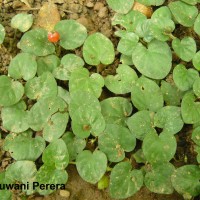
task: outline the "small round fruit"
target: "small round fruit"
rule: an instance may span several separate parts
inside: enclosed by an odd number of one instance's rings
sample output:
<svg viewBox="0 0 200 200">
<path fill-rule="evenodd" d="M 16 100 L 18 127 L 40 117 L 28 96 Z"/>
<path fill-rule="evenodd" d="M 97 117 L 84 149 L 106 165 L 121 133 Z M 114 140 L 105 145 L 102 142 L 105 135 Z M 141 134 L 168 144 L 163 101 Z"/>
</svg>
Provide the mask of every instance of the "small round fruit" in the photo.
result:
<svg viewBox="0 0 200 200">
<path fill-rule="evenodd" d="M 133 6 L 133 10 L 136 10 L 144 14 L 144 16 L 145 14 L 147 18 L 150 18 L 152 16 L 153 12 L 153 11 L 152 7 L 146 6 L 137 2 L 135 2 Z"/>
<path fill-rule="evenodd" d="M 53 43 L 55 43 L 59 41 L 60 39 L 60 34 L 58 32 L 50 33 L 52 32 L 48 33 L 48 40 Z"/>
</svg>

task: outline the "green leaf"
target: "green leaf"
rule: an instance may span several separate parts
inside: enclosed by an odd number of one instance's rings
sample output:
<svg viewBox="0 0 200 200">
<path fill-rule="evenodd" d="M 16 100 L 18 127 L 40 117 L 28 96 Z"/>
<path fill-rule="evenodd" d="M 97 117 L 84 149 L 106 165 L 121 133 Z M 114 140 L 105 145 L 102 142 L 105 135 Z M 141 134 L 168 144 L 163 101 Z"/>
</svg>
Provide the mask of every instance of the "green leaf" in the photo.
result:
<svg viewBox="0 0 200 200">
<path fill-rule="evenodd" d="M 115 12 L 125 14 L 129 12 L 133 6 L 134 2 L 134 0 L 107 0 L 107 3 Z"/>
<path fill-rule="evenodd" d="M 127 56 L 123 54 L 121 54 L 120 61 L 122 64 L 127 65 L 133 65 L 132 58 L 132 56 Z"/>
<path fill-rule="evenodd" d="M 13 182 L 17 181 L 20 182 L 27 184 L 27 182 L 28 182 L 34 179 L 35 176 L 37 171 L 35 164 L 33 161 L 17 161 L 8 166 L 8 168 L 6 170 L 6 176 L 5 174 L 6 179 L 10 179 Z"/>
<path fill-rule="evenodd" d="M 43 74 L 45 72 L 50 72 L 52 73 L 56 67 L 57 68 L 60 65 L 60 61 L 59 57 L 58 57 L 55 55 L 50 55 L 42 57 L 37 57 L 37 75 L 39 76 Z"/>
<path fill-rule="evenodd" d="M 172 14 L 177 22 L 182 25 L 186 27 L 192 27 L 198 14 L 198 9 L 194 6 L 190 5 L 180 1 L 176 1 L 168 4 L 170 11 L 171 9 Z"/>
<path fill-rule="evenodd" d="M 107 124 L 105 130 L 99 135 L 98 140 L 99 149 L 105 153 L 108 158 L 109 161 L 113 162 L 117 162 L 122 161 L 125 157 L 125 152 L 130 152 L 135 148 L 136 144 L 136 139 L 134 135 L 125 127 L 119 125 L 113 124 Z"/>
<path fill-rule="evenodd" d="M 193 38 L 189 37 L 185 37 L 181 40 L 177 38 L 173 39 L 172 44 L 172 46 L 175 52 L 178 56 L 179 57 L 184 61 L 188 62 L 193 58 L 195 54 L 197 49 L 195 40 Z"/>
<path fill-rule="evenodd" d="M 61 97 L 68 105 L 70 102 L 70 95 L 68 91 L 59 86 L 58 87 L 58 96 Z"/>
<path fill-rule="evenodd" d="M 54 167 L 59 170 L 61 170 L 66 168 L 69 162 L 69 156 L 66 144 L 65 143 L 62 139 L 59 139 L 55 140 L 48 145 L 44 151 L 42 156 L 42 160 L 46 166 Z"/>
<path fill-rule="evenodd" d="M 61 62 L 59 66 L 60 67 L 55 68 L 53 71 L 53 73 L 54 77 L 60 80 L 69 80 L 70 76 L 72 72 L 73 71 L 78 68 L 82 68 L 84 66 L 84 62 L 81 57 L 74 55 L 76 54 L 68 54 L 64 56 L 63 56 L 61 60 Z"/>
<path fill-rule="evenodd" d="M 200 175 L 200 170 L 199 166 L 193 165 L 185 165 L 175 170 L 171 178 L 173 186 L 177 192 L 183 195 L 183 196 L 193 198 L 191 197 L 198 196 L 200 193 L 200 181 L 199 183 Z"/>
<path fill-rule="evenodd" d="M 172 19 L 172 14 L 170 10 L 167 6 L 164 6 L 160 7 L 154 11 L 151 17 L 151 19 L 157 19 L 165 17 L 168 19 Z"/>
<path fill-rule="evenodd" d="M 95 33 L 88 36 L 83 46 L 83 56 L 85 60 L 86 63 L 90 65 L 94 65 L 96 66 L 100 64 L 101 63 L 105 65 L 111 64 L 114 60 L 115 55 L 114 48 L 113 44 L 112 43 L 107 37 L 100 33 Z"/>
<path fill-rule="evenodd" d="M 11 27 L 19 30 L 22 32 L 25 32 L 29 30 L 33 23 L 33 16 L 32 14 L 20 13 L 16 15 L 12 18 L 11 23 Z"/>
<path fill-rule="evenodd" d="M 89 71 L 85 68 L 81 68 L 74 70 L 71 74 L 69 82 L 69 93 L 74 92 L 79 90 L 86 91 L 93 93 L 97 98 L 101 95 L 102 89 L 102 88 L 104 85 L 104 80 L 102 76 L 100 74 L 94 73 L 90 76 L 89 75 Z"/>
<path fill-rule="evenodd" d="M 107 160 L 106 156 L 103 152 L 96 150 L 93 153 L 88 150 L 84 150 L 86 151 L 83 151 L 79 154 L 78 155 L 76 159 L 76 166 L 79 174 L 83 179 L 84 180 L 90 183 L 95 184 L 102 178 L 106 171 L 107 167 Z"/>
<path fill-rule="evenodd" d="M 105 81 L 105 86 L 112 92 L 116 94 L 124 94 L 128 93 L 132 91 L 132 87 L 134 86 L 136 81 L 138 78 L 138 77 L 135 71 L 130 67 L 128 65 L 120 64 L 116 70 L 117 74 L 117 75 L 114 76 L 110 75 L 106 76 Z"/>
<path fill-rule="evenodd" d="M 24 89 L 22 84 L 20 82 L 11 80 L 10 78 L 4 75 L 0 76 L 0 95 L 1 93 L 0 104 L 2 106 L 10 106 L 15 104 L 20 101 L 24 93 Z"/>
<path fill-rule="evenodd" d="M 98 136 L 105 128 L 105 121 L 100 111 L 95 109 L 96 108 L 90 105 L 81 105 L 71 117 L 72 119 L 72 129 L 75 135 L 79 137 L 80 138 L 87 138 L 90 134 L 90 133 L 95 136 Z"/>
<path fill-rule="evenodd" d="M 196 5 L 198 2 L 198 0 L 180 0 L 188 4 L 192 5 Z"/>
<path fill-rule="evenodd" d="M 162 128 L 164 132 L 169 132 L 167 133 L 175 134 L 179 132 L 183 127 L 184 124 L 181 117 L 181 109 L 180 107 L 172 106 L 166 106 L 162 108 L 155 114 L 154 119 L 154 125 L 157 127 Z"/>
<path fill-rule="evenodd" d="M 3 123 L 3 127 L 7 130 L 11 131 L 12 132 L 19 133 L 25 131 L 29 128 L 29 125 L 27 121 L 28 117 L 27 114 L 28 116 L 26 109 L 26 105 L 24 101 L 21 101 L 16 104 L 9 107 L 3 107 L 1 111 L 1 115 Z"/>
<path fill-rule="evenodd" d="M 28 117 L 28 121 L 30 128 L 34 130 L 35 131 L 41 131 L 45 126 L 48 121 L 53 114 L 59 111 L 60 112 L 66 111 L 67 107 L 67 105 L 64 100 L 59 97 L 47 97 L 49 98 L 45 98 L 41 99 L 31 107 Z"/>
<path fill-rule="evenodd" d="M 98 183 L 98 189 L 101 190 L 108 188 L 109 184 L 109 179 L 107 175 L 104 175 L 100 180 Z"/>
<path fill-rule="evenodd" d="M 55 79 L 51 73 L 49 72 L 44 72 L 41 76 L 37 77 L 34 78 L 27 81 L 25 85 L 25 92 L 26 96 L 30 99 L 39 99 L 49 97 L 53 97 L 57 95 L 57 84 Z"/>
<path fill-rule="evenodd" d="M 171 64 L 172 58 L 172 54 L 170 49 L 167 43 L 161 41 L 155 40 L 154 40 L 149 43 L 148 44 L 148 48 L 147 48 L 140 43 L 139 43 L 133 51 L 132 57 L 133 61 L 134 64 L 139 72 L 148 77 L 154 79 L 161 79 L 165 78 L 168 74 L 170 72 L 172 63 Z"/>
<path fill-rule="evenodd" d="M 152 165 L 150 171 L 147 172 L 145 176 L 144 182 L 147 188 L 152 192 L 159 194 L 172 194 L 174 190 L 174 189 L 171 182 L 171 176 L 175 169 L 175 167 L 170 163 L 164 163 L 160 164 L 156 164 Z"/>
<path fill-rule="evenodd" d="M 54 28 L 60 35 L 60 44 L 64 49 L 68 50 L 72 50 L 81 46 L 84 42 L 87 36 L 87 29 L 82 25 L 76 21 L 71 19 L 69 20 L 62 20 L 57 23 Z"/>
<path fill-rule="evenodd" d="M 164 103 L 162 94 L 160 89 L 158 85 L 153 81 L 147 78 L 142 76 L 137 80 L 136 84 L 132 87 L 131 98 L 132 101 L 134 106 L 139 110 L 143 110 L 156 111 L 163 107 L 163 103 Z"/>
<path fill-rule="evenodd" d="M 200 13 L 195 20 L 194 24 L 194 28 L 195 34 L 196 32 L 199 36 L 200 34 Z"/>
<path fill-rule="evenodd" d="M 194 94 L 190 92 L 191 93 L 186 93 L 183 98 L 181 105 L 181 112 L 184 123 L 189 124 L 194 124 L 200 121 L 200 102 L 196 102 L 196 98 Z"/>
<path fill-rule="evenodd" d="M 154 131 L 150 132 L 145 136 L 145 137 L 143 141 L 142 149 L 145 157 L 149 163 L 153 164 L 154 163 L 158 163 L 167 162 L 171 160 L 174 156 L 176 151 L 176 145 L 177 147 L 176 139 L 172 134 L 167 132 L 163 132 L 159 135 Z"/>
<path fill-rule="evenodd" d="M 8 190 L 0 190 L 0 192 L 1 200 L 12 200 L 13 199 L 12 196 L 12 192 Z M 3 184 L 11 184 L 11 182 L 8 178 L 7 180 L 5 176 L 5 171 L 1 171 L 3 172 L 0 172 L 0 182 L 1 186 Z"/>
<path fill-rule="evenodd" d="M 66 171 L 67 170 L 60 170 L 53 167 L 48 166 L 44 165 L 42 166 L 41 166 L 36 175 L 36 181 L 40 184 L 52 184 L 54 185 L 59 184 L 59 187 L 64 187 L 68 179 L 68 175 Z M 40 189 L 38 186 L 37 191 L 40 195 L 47 195 L 53 193 L 56 189 L 57 188 L 53 189 L 52 190 L 49 186 L 48 189 Z"/>
<path fill-rule="evenodd" d="M 44 127 L 43 132 L 43 137 L 46 141 L 51 142 L 57 139 L 63 135 L 66 129 L 69 117 L 68 113 L 58 113 L 60 112 L 53 114 Z"/>
<path fill-rule="evenodd" d="M 192 139 L 195 143 L 196 145 L 200 146 L 200 126 L 196 128 L 195 128 L 192 133 Z"/>
<path fill-rule="evenodd" d="M 55 48 L 54 44 L 48 42 L 47 36 L 48 34 L 46 30 L 42 29 L 34 29 L 25 33 L 22 37 L 18 45 L 19 48 L 23 51 L 28 53 L 33 54 L 37 56 L 46 56 L 55 52 Z"/>
<path fill-rule="evenodd" d="M 130 117 L 128 118 L 127 123 L 128 127 L 133 134 L 134 134 L 137 139 L 142 140 L 145 138 L 145 135 L 154 130 L 153 119 L 154 113 L 149 111 L 144 110 L 142 111 L 137 112 Z"/>
<path fill-rule="evenodd" d="M 101 100 L 101 111 L 104 118 L 106 122 L 107 123 L 111 124 L 115 124 L 119 125 L 126 126 L 126 120 L 128 116 L 132 113 L 132 106 L 128 99 L 126 99 L 122 97 L 111 97 L 106 99 L 105 98 L 102 102 Z"/>
<path fill-rule="evenodd" d="M 0 44 L 2 44 L 4 40 L 5 36 L 6 32 L 5 34 L 5 29 L 0 23 Z"/>
<path fill-rule="evenodd" d="M 159 6 L 163 4 L 165 1 L 166 0 L 138 0 L 136 1 L 147 6 L 151 6 L 151 5 L 155 6 Z"/>
<path fill-rule="evenodd" d="M 111 197 L 113 198 L 120 199 L 124 199 L 129 197 L 136 193 L 138 191 L 139 191 L 143 184 L 143 175 L 141 171 L 136 169 L 132 170 L 132 167 L 130 163 L 128 162 L 121 162 L 116 165 L 115 166 L 111 172 L 110 179 L 110 183 L 109 192 Z"/>
<path fill-rule="evenodd" d="M 132 54 L 133 49 L 135 48 L 139 40 L 139 38 L 136 34 L 132 32 L 122 31 L 118 31 L 114 33 L 119 36 L 120 38 L 121 36 L 121 38 L 118 44 L 117 49 L 119 52 L 128 56 L 131 56 Z M 118 35 L 118 32 L 122 32 L 123 33 L 122 35 Z"/>
<path fill-rule="evenodd" d="M 10 152 L 12 158 L 13 158 L 16 160 L 27 160 L 34 161 L 39 158 L 43 151 L 44 151 L 45 147 L 46 146 L 45 141 L 42 137 L 38 136 L 34 138 L 30 138 L 30 136 L 26 136 L 22 134 L 16 135 L 18 134 L 12 133 L 7 136 L 4 143 L 4 150 Z"/>
<path fill-rule="evenodd" d="M 86 141 L 83 139 L 79 138 L 76 136 L 71 132 L 66 132 L 62 137 L 62 138 L 66 145 L 68 150 L 69 155 L 69 159 L 70 161 L 75 160 L 78 154 L 81 153 L 86 146 Z"/>
<path fill-rule="evenodd" d="M 31 79 L 35 76 L 37 69 L 37 65 L 36 58 L 35 56 L 28 53 L 20 53 L 11 60 L 8 70 L 8 74 L 13 78 L 16 79 L 20 79 L 22 78 L 27 81 L 27 80 Z"/>
<path fill-rule="evenodd" d="M 180 104 L 181 99 L 183 95 L 183 92 L 182 92 L 178 89 L 174 83 L 170 83 L 162 80 L 161 83 L 161 91 L 163 95 L 164 100 L 166 104 L 166 105 L 175 106 L 179 106 Z"/>
<path fill-rule="evenodd" d="M 144 158 L 144 154 L 142 150 L 143 149 L 140 149 L 136 151 L 133 155 L 134 158 L 137 163 L 145 163 L 146 165 L 146 161 L 147 163 L 145 156 Z"/>
<path fill-rule="evenodd" d="M 141 13 L 141 12 L 133 10 L 130 11 L 130 12 L 125 15 L 123 14 L 115 14 L 113 19 L 112 20 L 112 25 L 120 25 L 126 29 L 126 30 L 131 32 L 135 30 L 138 24 L 142 22 L 143 21 L 145 21 L 146 17 L 146 16 Z"/>
<path fill-rule="evenodd" d="M 200 51 L 198 51 L 194 56 L 192 60 L 193 65 L 199 72 L 200 70 Z"/>
<path fill-rule="evenodd" d="M 197 78 L 194 83 L 193 86 L 193 90 L 195 95 L 199 98 L 200 96 L 200 78 Z"/>
</svg>

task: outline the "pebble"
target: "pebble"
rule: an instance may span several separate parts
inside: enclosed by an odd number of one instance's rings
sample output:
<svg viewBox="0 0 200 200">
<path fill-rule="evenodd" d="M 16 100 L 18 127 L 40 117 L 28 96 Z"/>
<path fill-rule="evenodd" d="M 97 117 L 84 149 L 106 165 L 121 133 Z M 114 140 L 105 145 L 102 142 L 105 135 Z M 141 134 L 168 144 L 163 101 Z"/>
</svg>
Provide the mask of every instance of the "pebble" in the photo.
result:
<svg viewBox="0 0 200 200">
<path fill-rule="evenodd" d="M 76 13 L 71 13 L 70 15 L 70 19 L 74 19 L 75 20 L 79 18 L 79 15 Z"/>
<path fill-rule="evenodd" d="M 19 1 L 14 1 L 12 5 L 13 10 L 14 9 L 17 9 L 25 5 L 21 2 Z"/>
<path fill-rule="evenodd" d="M 43 200 L 43 197 L 35 197 L 34 200 Z"/>
<path fill-rule="evenodd" d="M 66 190 L 60 190 L 60 196 L 67 198 L 70 196 L 70 192 Z"/>
<path fill-rule="evenodd" d="M 98 11 L 99 10 L 104 7 L 104 4 L 101 2 L 97 2 L 94 6 L 94 10 Z"/>
<path fill-rule="evenodd" d="M 92 0 L 88 0 L 86 4 L 87 7 L 90 8 L 94 7 L 94 4 Z"/>
<path fill-rule="evenodd" d="M 65 1 L 63 0 L 54 0 L 54 3 L 61 4 L 65 3 Z"/>
<path fill-rule="evenodd" d="M 98 16 L 101 18 L 103 18 L 107 16 L 108 9 L 105 7 L 104 7 L 100 9 L 98 13 Z"/>
</svg>

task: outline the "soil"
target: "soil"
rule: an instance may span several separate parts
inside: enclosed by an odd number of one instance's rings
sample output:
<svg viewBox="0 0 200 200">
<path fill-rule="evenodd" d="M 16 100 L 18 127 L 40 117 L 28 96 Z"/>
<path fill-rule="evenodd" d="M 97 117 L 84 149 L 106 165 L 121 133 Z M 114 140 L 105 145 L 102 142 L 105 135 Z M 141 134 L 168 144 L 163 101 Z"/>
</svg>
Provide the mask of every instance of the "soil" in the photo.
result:
<svg viewBox="0 0 200 200">
<path fill-rule="evenodd" d="M 114 29 L 111 25 L 111 20 L 113 13 L 108 7 L 105 0 L 50 0 L 55 3 L 62 19 L 72 19 L 76 20 L 85 26 L 88 30 L 89 34 L 96 32 L 101 32 L 112 40 L 116 46 L 117 40 L 114 34 Z M 23 12 L 32 13 L 37 20 L 38 12 L 39 10 L 46 1 L 47 0 L 0 0 L 1 9 L 0 12 L 0 22 L 6 29 L 6 36 L 4 44 L 0 49 L 0 75 L 7 74 L 7 69 L 11 59 L 20 51 L 17 47 L 17 41 L 21 39 L 22 34 L 13 30 L 10 26 L 11 19 L 15 14 Z M 101 200 L 111 200 L 107 190 L 98 190 L 96 185 L 92 185 L 82 180 L 78 174 L 74 165 L 70 165 L 67 170 L 69 175 L 69 180 L 66 186 L 66 192 L 58 191 L 51 195 L 45 197 L 37 196 L 30 196 L 28 200 L 94 200 L 92 199 Z M 194 145 L 191 140 L 191 127 L 189 126 L 184 128 L 177 138 L 177 145 L 178 143 L 177 151 L 173 164 L 178 167 L 184 164 L 196 164 L 196 155 L 194 151 Z M 161 195 L 150 192 L 147 188 L 144 187 L 132 197 L 127 199 L 128 200 L 183 200 L 183 197 L 176 193 L 169 195 Z M 8 153 L 0 151 L 0 160 L 1 162 L 0 171 L 6 168 L 13 161 L 10 157 Z M 111 74 L 115 74 L 115 69 L 119 62 L 117 59 L 114 64 L 108 67 L 106 70 L 102 70 L 102 75 Z M 18 193 L 13 200 L 20 200 L 22 199 Z M 81 55 L 81 49 L 77 49 L 76 53 Z M 181 28 L 180 26 L 179 35 L 181 32 Z M 0 143 L 0 147 L 1 147 L 3 140 Z M 195 199 L 198 200 L 199 196 Z M 4 133 L 4 130 L 0 131 Z"/>
</svg>

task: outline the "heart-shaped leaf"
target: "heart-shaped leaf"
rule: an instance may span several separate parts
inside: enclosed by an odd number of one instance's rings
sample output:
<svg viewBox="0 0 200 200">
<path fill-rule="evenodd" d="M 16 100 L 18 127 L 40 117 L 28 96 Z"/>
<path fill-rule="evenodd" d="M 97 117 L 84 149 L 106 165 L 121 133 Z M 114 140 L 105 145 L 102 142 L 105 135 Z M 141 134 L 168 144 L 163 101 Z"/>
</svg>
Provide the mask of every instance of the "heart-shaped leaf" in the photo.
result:
<svg viewBox="0 0 200 200">
<path fill-rule="evenodd" d="M 176 54 L 183 60 L 187 62 L 189 62 L 194 56 L 196 52 L 197 46 L 196 48 L 196 43 L 194 39 L 190 37 L 185 37 L 181 40 L 177 38 L 173 39 L 172 44 L 172 46 Z"/>
<path fill-rule="evenodd" d="M 139 43 L 133 51 L 132 56 L 133 62 L 139 72 L 148 77 L 154 79 L 161 79 L 165 78 L 168 74 L 170 72 L 172 63 L 171 64 L 172 58 L 172 54 L 170 49 L 167 43 L 161 41 L 155 40 L 154 40 L 149 43 L 148 44 L 148 48 L 147 48 L 140 43 Z"/>
<path fill-rule="evenodd" d="M 84 150 L 86 151 L 83 151 L 77 156 L 76 161 L 76 165 L 79 175 L 86 181 L 90 183 L 95 184 L 100 180 L 105 173 L 106 172 L 107 164 L 107 160 L 106 156 L 103 152 L 96 150 L 92 153 L 88 150 Z"/>
<path fill-rule="evenodd" d="M 101 102 L 101 111 L 104 118 L 107 123 L 112 124 L 117 124 L 119 125 L 126 126 L 126 120 L 128 116 L 132 113 L 132 106 L 130 102 L 126 99 L 122 97 L 110 97 L 112 98 L 108 98 L 102 101 Z"/>
<path fill-rule="evenodd" d="M 112 92 L 116 94 L 123 94 L 128 93 L 132 91 L 132 86 L 136 84 L 135 83 L 138 78 L 138 77 L 135 71 L 130 67 L 128 65 L 120 64 L 117 69 L 117 71 L 116 69 L 117 75 L 114 76 L 110 75 L 106 76 L 105 81 L 105 86 Z"/>
<path fill-rule="evenodd" d="M 79 57 L 74 54 L 68 54 L 64 56 L 63 56 L 61 60 L 60 66 L 54 69 L 53 73 L 54 77 L 60 80 L 69 80 L 70 76 L 72 71 L 78 68 L 80 68 L 84 66 L 84 61 Z"/>
<path fill-rule="evenodd" d="M 2 44 L 4 40 L 5 36 L 5 29 L 0 23 L 0 44 Z"/>
<path fill-rule="evenodd" d="M 169 19 L 172 19 L 172 14 L 170 10 L 167 6 L 162 6 L 160 7 L 154 11 L 151 17 L 151 19 L 157 19 L 165 17 Z"/>
<path fill-rule="evenodd" d="M 79 47 L 83 44 L 87 36 L 87 29 L 82 25 L 76 21 L 71 19 L 69 20 L 62 20 L 56 24 L 54 28 L 60 35 L 60 44 L 63 48 L 67 50 L 71 50 Z"/>
<path fill-rule="evenodd" d="M 24 52 L 25 52 L 36 55 L 37 56 L 45 56 L 54 53 L 55 49 L 55 47 L 52 43 L 48 42 L 47 36 L 48 34 L 46 30 L 42 29 L 34 29 L 25 33 L 22 37 L 19 43 L 18 47 Z"/>
<path fill-rule="evenodd" d="M 101 63 L 105 65 L 111 64 L 114 60 L 115 55 L 114 48 L 113 44 L 112 43 L 107 37 L 100 33 L 95 33 L 88 36 L 83 46 L 83 56 L 87 64 L 96 66 L 100 64 Z"/>
<path fill-rule="evenodd" d="M 143 184 L 143 175 L 141 171 L 139 170 L 132 170 L 132 167 L 130 163 L 128 162 L 120 162 L 112 169 L 110 177 L 110 183 L 109 192 L 112 198 L 119 199 L 124 199 L 129 197 L 136 193 L 138 191 L 139 191 Z"/>
<path fill-rule="evenodd" d="M 149 163 L 158 163 L 167 162 L 171 160 L 174 156 L 176 151 L 176 145 L 177 147 L 176 138 L 172 134 L 167 132 L 163 132 L 159 135 L 154 131 L 150 132 L 145 136 L 145 137 L 143 141 L 142 149 L 145 157 Z"/>
<path fill-rule="evenodd" d="M 9 66 L 8 71 L 9 75 L 13 78 L 16 79 L 20 79 L 22 78 L 27 81 L 27 80 L 31 79 L 35 76 L 37 69 L 37 64 L 35 56 L 28 53 L 20 53 L 12 59 Z"/>
<path fill-rule="evenodd" d="M 163 107 L 163 103 L 164 103 L 162 94 L 160 89 L 158 85 L 153 81 L 143 76 L 137 80 L 135 85 L 132 87 L 131 98 L 132 101 L 135 107 L 139 110 L 145 110 L 156 111 L 161 108 Z"/>
<path fill-rule="evenodd" d="M 20 101 L 24 93 L 24 89 L 22 84 L 20 82 L 16 81 L 12 81 L 8 76 L 3 75 L 1 76 L 0 77 L 0 95 L 1 93 L 0 104 L 2 106 L 10 106 L 15 104 Z"/>
<path fill-rule="evenodd" d="M 62 139 L 58 139 L 56 140 L 55 140 L 48 145 L 44 151 L 42 156 L 42 160 L 46 166 L 49 166 L 54 167 L 59 170 L 65 169 L 67 166 L 69 162 L 69 156 L 67 148 L 65 143 Z"/>
<path fill-rule="evenodd" d="M 44 98 L 52 96 L 53 97 L 57 95 L 57 85 L 56 81 L 53 76 L 50 72 L 44 72 L 41 76 L 37 77 L 34 78 L 26 82 L 25 88 L 25 92 L 26 96 L 30 99 L 37 99 Z"/>
<path fill-rule="evenodd" d="M 98 140 L 99 149 L 105 153 L 108 158 L 109 161 L 113 162 L 117 162 L 122 161 L 125 157 L 125 152 L 129 152 L 133 150 L 135 147 L 136 143 L 136 139 L 134 135 L 125 127 L 119 125 L 113 124 L 107 124 L 105 130 L 99 135 Z"/>
</svg>

